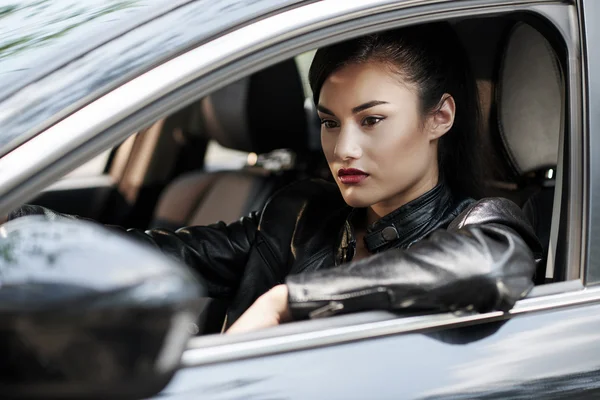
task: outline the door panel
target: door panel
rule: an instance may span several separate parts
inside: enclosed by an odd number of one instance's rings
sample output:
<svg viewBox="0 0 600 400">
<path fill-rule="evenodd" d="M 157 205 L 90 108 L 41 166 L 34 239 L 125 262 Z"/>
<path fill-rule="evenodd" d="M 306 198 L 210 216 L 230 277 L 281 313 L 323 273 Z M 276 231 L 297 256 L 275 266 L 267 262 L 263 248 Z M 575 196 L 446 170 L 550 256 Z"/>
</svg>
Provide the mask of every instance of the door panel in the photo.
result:
<svg viewBox="0 0 600 400">
<path fill-rule="evenodd" d="M 556 311 L 516 316 L 505 322 L 498 322 L 457 329 L 399 335 L 265 357 L 180 370 L 166 389 L 159 395 L 161 399 L 201 398 L 206 399 L 253 398 L 276 398 L 297 399 L 320 398 L 367 399 L 522 399 L 526 398 L 547 399 L 576 399 L 599 398 L 600 392 L 600 304 L 561 309 Z"/>
</svg>

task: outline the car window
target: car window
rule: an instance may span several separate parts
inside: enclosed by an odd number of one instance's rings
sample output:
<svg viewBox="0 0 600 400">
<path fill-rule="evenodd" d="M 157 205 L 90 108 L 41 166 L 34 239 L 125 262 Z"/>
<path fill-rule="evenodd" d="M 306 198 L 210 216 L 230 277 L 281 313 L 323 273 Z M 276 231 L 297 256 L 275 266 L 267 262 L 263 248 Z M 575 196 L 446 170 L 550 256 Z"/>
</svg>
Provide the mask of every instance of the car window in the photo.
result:
<svg viewBox="0 0 600 400">
<path fill-rule="evenodd" d="M 485 125 L 483 135 L 486 142 L 485 154 L 490 156 L 487 163 L 491 173 L 486 185 L 486 196 L 508 198 L 522 208 L 544 246 L 542 263 L 549 265 L 546 271 L 538 270 L 536 280 L 538 284 L 562 281 L 566 279 L 561 250 L 551 243 L 552 228 L 562 223 L 558 215 L 563 212 L 560 204 L 554 204 L 558 191 L 568 189 L 558 185 L 557 172 L 562 166 L 557 158 L 559 153 L 559 137 L 566 132 L 560 117 L 565 105 L 565 82 L 560 72 L 564 62 L 554 50 L 551 42 L 538 30 L 531 25 L 504 18 L 491 19 L 467 19 L 455 21 L 453 25 L 461 38 L 469 56 L 477 80 Z M 225 148 L 211 139 L 205 157 L 205 170 L 210 171 L 238 169 L 248 164 L 256 155 Z M 312 50 L 293 57 L 301 77 L 305 97 L 312 98 L 308 77 L 309 68 L 316 51 Z M 524 48 L 535 54 L 535 61 L 522 57 Z M 528 119 L 517 118 L 521 110 L 537 117 Z M 534 62 L 538 72 L 533 76 L 529 67 Z M 527 152 L 530 147 L 537 147 L 537 153 Z M 503 59 L 502 64 L 495 63 L 495 59 Z M 481 36 L 472 34 L 481 31 Z"/>
<path fill-rule="evenodd" d="M 213 141 L 209 145 L 206 158 L 206 168 L 210 170 L 233 168 L 242 166 L 246 164 L 251 153 L 238 152 L 223 148 Z M 485 70 L 479 71 L 480 82 L 483 92 L 488 96 L 483 100 L 492 104 L 496 94 L 492 92 L 485 92 L 486 89 L 493 86 L 496 82 L 493 81 L 498 71 L 495 70 L 493 61 L 488 63 L 486 58 L 481 64 L 491 66 L 489 70 Z M 508 180 L 495 186 L 494 189 L 504 189 L 511 191 L 510 195 L 513 196 L 518 205 L 524 207 L 530 193 L 526 191 L 519 191 L 519 187 L 520 181 L 513 177 L 512 181 Z M 485 41 L 487 35 L 473 35 L 474 27 L 467 25 L 462 25 L 462 34 L 467 38 L 472 38 L 474 41 L 471 48 L 471 54 L 476 59 L 482 55 L 477 51 L 485 49 L 485 45 L 490 43 Z M 314 52 L 310 52 L 299 56 L 296 60 L 302 71 L 304 89 L 307 95 L 309 90 L 306 79 L 307 70 Z M 501 35 L 506 31 L 507 26 L 496 26 L 499 32 L 494 50 L 488 55 L 491 60 L 499 59 L 499 55 L 504 51 L 503 44 L 506 38 Z M 492 109 L 487 116 L 499 114 L 502 115 L 512 115 L 516 110 L 498 109 Z M 500 126 L 505 130 L 508 129 L 506 123 L 510 118 L 500 122 L 493 120 L 494 127 L 488 127 L 488 133 L 492 132 Z M 489 20 L 477 20 L 479 32 L 489 32 L 485 29 L 492 25 Z M 525 81 L 517 81 L 512 81 L 512 85 L 505 85 L 503 89 L 512 88 L 519 88 Z M 497 148 L 499 155 L 497 157 L 504 156 L 501 148 Z M 514 23 L 509 17 L 501 22 Z M 532 175 L 528 172 L 522 175 L 528 178 Z M 476 42 L 475 39 L 483 38 L 481 43 Z M 512 73 L 507 73 L 508 76 L 516 76 Z M 98 164 L 92 164 L 97 166 L 102 162 L 98 160 Z M 543 184 L 548 183 L 541 179 Z M 514 42 L 519 44 L 519 39 Z M 512 135 L 518 138 L 520 135 Z M 150 73 L 146 76 L 153 76 Z M 564 74 L 566 77 L 570 74 Z M 549 214 L 545 214 L 546 218 Z"/>
</svg>

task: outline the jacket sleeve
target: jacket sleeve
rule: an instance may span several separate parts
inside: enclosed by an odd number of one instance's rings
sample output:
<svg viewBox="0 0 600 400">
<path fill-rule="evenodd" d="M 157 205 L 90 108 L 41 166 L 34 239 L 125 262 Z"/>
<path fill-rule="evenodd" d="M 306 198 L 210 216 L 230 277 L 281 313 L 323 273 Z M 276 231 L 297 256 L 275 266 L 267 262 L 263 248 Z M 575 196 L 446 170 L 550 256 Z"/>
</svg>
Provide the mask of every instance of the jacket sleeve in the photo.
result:
<svg viewBox="0 0 600 400">
<path fill-rule="evenodd" d="M 518 206 L 508 199 L 483 199 L 469 207 L 451 223 L 447 230 L 437 230 L 408 249 L 392 249 L 359 261 L 333 268 L 309 273 L 289 276 L 287 280 L 290 309 L 294 318 L 316 317 L 370 309 L 448 311 L 464 309 L 482 312 L 493 310 L 508 310 L 533 287 L 532 278 L 535 271 L 535 254 L 541 250 L 541 246 Z"/>
<path fill-rule="evenodd" d="M 174 231 L 163 229 L 155 229 L 144 231 L 132 229 L 126 230 L 120 227 L 108 225 L 108 227 L 124 232 L 129 236 L 155 246 L 168 255 L 173 257 L 189 266 L 199 274 L 206 284 L 209 296 L 217 298 L 228 298 L 234 295 L 241 279 L 252 246 L 256 235 L 260 214 L 255 212 L 235 222 L 228 225 L 222 222 L 206 226 L 185 227 Z M 80 219 L 76 216 L 58 213 L 52 210 L 39 206 L 25 205 L 9 214 L 8 220 L 27 215 L 43 215 L 49 219 L 63 218 Z"/>
</svg>

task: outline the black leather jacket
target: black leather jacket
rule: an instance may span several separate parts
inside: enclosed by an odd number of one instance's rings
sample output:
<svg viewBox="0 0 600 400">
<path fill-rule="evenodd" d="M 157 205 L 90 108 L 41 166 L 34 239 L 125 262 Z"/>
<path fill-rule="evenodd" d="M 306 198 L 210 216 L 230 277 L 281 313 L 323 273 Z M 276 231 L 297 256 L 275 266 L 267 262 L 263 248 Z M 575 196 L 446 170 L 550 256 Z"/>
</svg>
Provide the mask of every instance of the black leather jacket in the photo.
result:
<svg viewBox="0 0 600 400">
<path fill-rule="evenodd" d="M 345 205 L 337 187 L 332 183 L 312 180 L 295 183 L 277 192 L 261 211 L 228 225 L 221 223 L 205 226 L 186 227 L 175 231 L 156 229 L 144 232 L 130 230 L 131 234 L 157 246 L 165 252 L 183 261 L 200 274 L 206 283 L 210 297 L 230 300 L 227 322 L 229 326 L 261 295 L 277 284 L 288 283 L 291 314 L 297 319 L 370 309 L 445 311 L 464 308 L 480 311 L 509 309 L 532 288 L 536 256 L 541 247 L 526 219 L 517 205 L 506 199 L 490 198 L 478 201 L 454 198 L 443 184 L 381 219 L 367 230 L 365 245 L 374 256 L 351 263 L 356 243 L 353 235 L 352 220 L 358 211 Z M 10 215 L 9 219 L 22 215 L 43 213 L 52 218 L 60 214 L 35 206 L 25 206 Z"/>
</svg>

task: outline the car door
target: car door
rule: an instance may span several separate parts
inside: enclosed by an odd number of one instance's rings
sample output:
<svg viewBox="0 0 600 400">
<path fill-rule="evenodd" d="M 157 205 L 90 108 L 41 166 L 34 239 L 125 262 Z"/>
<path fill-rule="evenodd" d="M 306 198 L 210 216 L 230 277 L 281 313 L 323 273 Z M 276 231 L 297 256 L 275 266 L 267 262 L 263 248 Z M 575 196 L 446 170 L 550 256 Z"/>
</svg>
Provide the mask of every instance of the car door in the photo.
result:
<svg viewBox="0 0 600 400">
<path fill-rule="evenodd" d="M 336 398 L 353 399 L 376 398 L 464 399 L 553 398 L 595 398 L 600 394 L 598 358 L 600 292 L 595 285 L 597 270 L 593 258 L 585 256 L 590 237 L 581 221 L 592 221 L 581 210 L 587 189 L 582 177 L 587 166 L 583 144 L 586 133 L 578 124 L 579 114 L 587 109 L 583 85 L 585 66 L 575 61 L 586 48 L 578 46 L 585 40 L 566 36 L 570 43 L 567 115 L 567 127 L 561 143 L 559 195 L 553 222 L 554 258 L 553 270 L 562 270 L 566 281 L 537 287 L 509 313 L 419 316 L 403 317 L 383 312 L 332 318 L 328 321 L 316 321 L 243 338 L 198 338 L 192 340 L 183 358 L 183 367 L 160 398 L 184 398 L 195 396 L 206 398 Z M 524 7 L 529 12 L 536 11 L 563 29 L 572 30 L 559 21 L 577 15 L 581 24 L 586 19 L 595 20 L 599 7 L 580 4 L 579 10 L 574 6 L 539 8 Z"/>
<path fill-rule="evenodd" d="M 598 109 L 598 100 L 582 97 L 587 92 L 582 85 L 599 60 L 582 57 L 579 43 L 592 43 L 600 38 L 586 23 L 586 42 L 579 36 L 581 19 L 597 17 L 598 7 L 584 1 L 579 8 L 565 2 L 498 1 L 393 1 L 371 0 L 358 3 L 332 0 L 310 3 L 259 19 L 191 49 L 105 94 L 0 158 L 0 168 L 7 173 L 0 176 L 0 208 L 7 210 L 33 195 L 43 184 L 124 139 L 132 131 L 248 73 L 309 49 L 379 29 L 443 19 L 489 15 L 534 16 L 542 18 L 567 39 L 568 66 L 568 127 L 563 137 L 563 156 L 560 165 L 561 184 L 553 240 L 563 248 L 554 261 L 554 268 L 565 270 L 566 281 L 538 287 L 509 313 L 420 315 L 406 316 L 383 312 L 365 313 L 291 324 L 268 331 L 239 337 L 217 336 L 192 339 L 183 357 L 182 368 L 159 398 L 487 398 L 520 398 L 533 392 L 552 399 L 569 394 L 580 396 L 595 395 L 599 352 L 597 342 L 600 329 L 600 291 L 592 285 L 599 278 L 593 250 L 594 230 L 590 229 L 598 202 L 586 174 L 594 172 L 594 161 L 589 161 L 582 145 L 596 146 L 582 122 L 596 123 L 592 111 Z M 56 138 L 62 138 L 40 156 L 34 152 Z M 586 69 L 580 62 L 584 59 L 590 63 Z M 107 106 L 120 103 L 118 110 Z"/>
<path fill-rule="evenodd" d="M 567 294 L 551 296 L 543 301 L 525 300 L 512 311 L 508 320 L 501 313 L 464 317 L 441 315 L 430 317 L 394 318 L 378 320 L 349 323 L 344 327 L 317 328 L 313 331 L 292 333 L 288 335 L 237 342 L 206 343 L 208 338 L 193 339 L 183 358 L 183 367 L 158 398 L 186 399 L 195 396 L 208 399 L 249 398 L 421 399 L 571 399 L 596 398 L 600 392 L 597 348 L 599 319 L 598 292 L 595 288 L 589 297 Z"/>
</svg>

